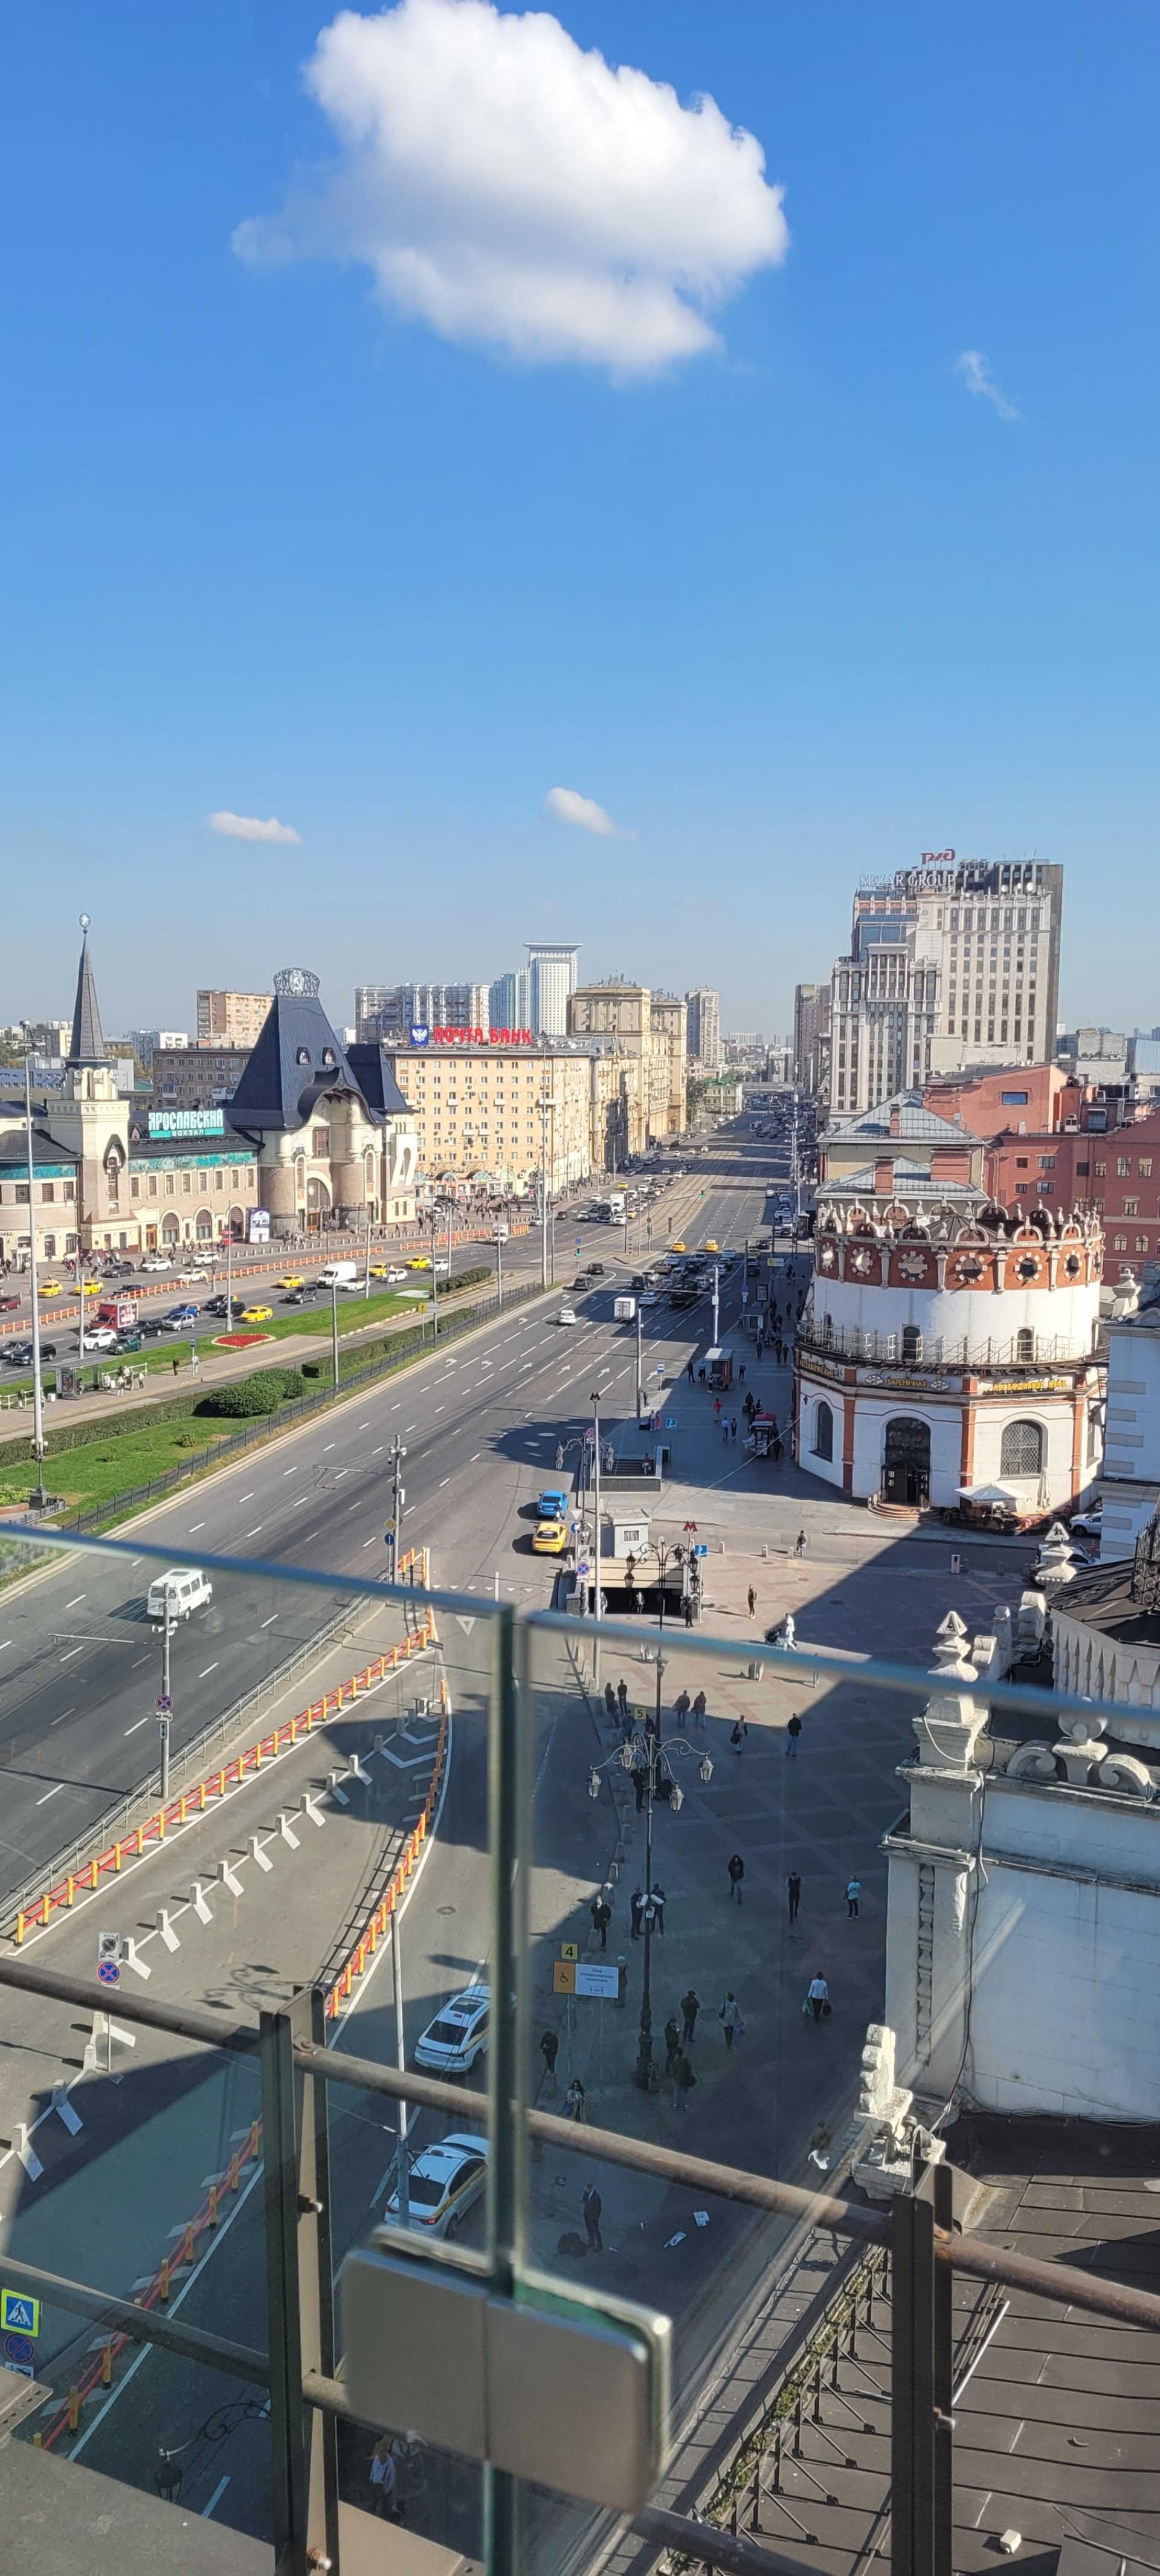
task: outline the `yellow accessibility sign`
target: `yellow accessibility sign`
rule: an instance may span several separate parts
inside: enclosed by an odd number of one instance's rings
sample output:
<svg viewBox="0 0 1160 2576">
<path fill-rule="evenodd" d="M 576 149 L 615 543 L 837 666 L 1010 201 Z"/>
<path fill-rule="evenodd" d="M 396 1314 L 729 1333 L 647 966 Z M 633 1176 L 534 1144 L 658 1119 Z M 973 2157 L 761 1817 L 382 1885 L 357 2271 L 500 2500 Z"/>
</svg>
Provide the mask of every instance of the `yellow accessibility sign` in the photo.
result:
<svg viewBox="0 0 1160 2576">
<path fill-rule="evenodd" d="M 553 1991 L 559 1994 L 571 1995 L 575 1993 L 576 1965 L 574 1959 L 562 1959 L 555 1962 L 553 1968 Z"/>
</svg>

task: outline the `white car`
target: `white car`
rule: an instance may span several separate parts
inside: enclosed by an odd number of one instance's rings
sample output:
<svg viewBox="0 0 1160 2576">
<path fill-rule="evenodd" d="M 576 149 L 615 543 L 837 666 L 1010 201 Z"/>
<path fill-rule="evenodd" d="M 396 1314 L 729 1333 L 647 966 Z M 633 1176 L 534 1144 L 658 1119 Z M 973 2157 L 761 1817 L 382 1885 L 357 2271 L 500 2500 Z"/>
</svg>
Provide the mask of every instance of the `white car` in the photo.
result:
<svg viewBox="0 0 1160 2576">
<path fill-rule="evenodd" d="M 639 1295 L 637 1302 L 641 1308 L 655 1307 L 662 1302 L 659 1293 L 653 1290 L 647 1290 Z"/>
<path fill-rule="evenodd" d="M 576 1327 L 579 1319 L 573 1308 L 566 1306 L 560 1312 L 557 1319 L 560 1327 Z"/>
<path fill-rule="evenodd" d="M 408 1274 L 405 1269 L 398 1267 L 388 1267 L 386 1274 L 387 1284 L 398 1284 L 406 1282 Z"/>
<path fill-rule="evenodd" d="M 168 1601 L 170 1622 L 187 1619 L 195 1609 L 208 1606 L 212 1600 L 212 1584 L 200 1568 L 170 1568 L 151 1583 L 147 1599 L 147 1616 L 151 1621 L 164 1622 Z"/>
<path fill-rule="evenodd" d="M 77 1348 L 81 1351 L 108 1351 L 116 1347 L 118 1336 L 114 1329 L 108 1326 L 96 1325 L 91 1327 L 86 1326 L 83 1337 L 78 1333 Z"/>
<path fill-rule="evenodd" d="M 1102 1505 L 1096 1505 L 1087 1511 L 1073 1516 L 1069 1525 L 1070 1531 L 1083 1533 L 1091 1537 L 1099 1537 L 1102 1532 Z"/>
<path fill-rule="evenodd" d="M 179 1285 L 190 1285 L 206 1281 L 210 1274 L 203 1268 L 198 1267 L 182 1270 L 179 1274 Z"/>
<path fill-rule="evenodd" d="M 470 2075 L 488 2043 L 490 1993 L 486 1984 L 474 1984 L 462 1991 L 443 2008 L 417 2041 L 415 2052 L 416 2068 L 443 2076 Z"/>
<path fill-rule="evenodd" d="M 470 2133 L 454 2133 L 423 2151 L 413 2163 L 408 2176 L 408 2210 L 410 2226 L 427 2230 L 431 2236 L 445 2237 L 457 2231 L 465 2214 L 486 2188 L 488 2149 L 487 2138 Z M 386 2203 L 384 2215 L 388 2225 L 399 2226 L 399 2195 L 395 2189 Z"/>
<path fill-rule="evenodd" d="M 156 1254 L 148 1257 L 141 1266 L 144 1273 L 155 1273 L 168 1271 L 173 1267 L 171 1259 L 167 1256 Z"/>
</svg>

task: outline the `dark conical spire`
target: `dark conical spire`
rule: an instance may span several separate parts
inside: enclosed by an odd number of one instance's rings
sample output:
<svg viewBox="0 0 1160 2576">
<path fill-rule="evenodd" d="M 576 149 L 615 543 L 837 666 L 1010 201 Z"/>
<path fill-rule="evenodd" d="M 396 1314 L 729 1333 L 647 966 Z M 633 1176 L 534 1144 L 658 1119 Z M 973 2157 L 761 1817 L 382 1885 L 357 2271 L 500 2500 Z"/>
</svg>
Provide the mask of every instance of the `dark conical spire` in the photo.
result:
<svg viewBox="0 0 1160 2576">
<path fill-rule="evenodd" d="M 70 1048 L 67 1063 L 70 1068 L 103 1064 L 107 1061 L 94 977 L 89 957 L 88 941 L 89 915 L 81 914 L 80 919 L 83 934 Z"/>
</svg>

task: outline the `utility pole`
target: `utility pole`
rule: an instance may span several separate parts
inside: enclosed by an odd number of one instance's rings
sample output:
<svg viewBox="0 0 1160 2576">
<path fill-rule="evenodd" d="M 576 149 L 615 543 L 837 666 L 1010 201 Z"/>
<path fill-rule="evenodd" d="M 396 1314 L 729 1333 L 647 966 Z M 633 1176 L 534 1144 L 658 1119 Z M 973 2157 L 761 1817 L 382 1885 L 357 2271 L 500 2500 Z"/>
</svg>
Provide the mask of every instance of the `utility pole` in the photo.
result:
<svg viewBox="0 0 1160 2576">
<path fill-rule="evenodd" d="M 226 1328 L 227 1334 L 232 1331 L 233 1323 L 232 1266 L 233 1227 L 231 1216 L 227 1221 L 226 1256 Z"/>
<path fill-rule="evenodd" d="M 643 1317 L 639 1293 L 636 1302 L 636 1407 L 638 1427 L 641 1421 L 644 1405 L 643 1362 Z"/>
<path fill-rule="evenodd" d="M 363 1299 L 369 1299 L 370 1290 L 371 1219 L 369 1202 L 366 1209 L 366 1232 Z"/>
<path fill-rule="evenodd" d="M 170 1683 L 170 1646 L 172 1630 L 172 1599 L 167 1585 L 164 1598 L 164 1616 L 162 1634 L 162 1684 L 156 1707 L 160 1739 L 160 1793 L 162 1806 L 167 1805 L 169 1793 L 171 1696 Z"/>
<path fill-rule="evenodd" d="M 594 1524 L 593 1562 L 594 1573 L 593 1614 L 595 1626 L 594 1649 L 594 1689 L 598 1694 L 600 1686 L 600 1664 L 599 1625 L 601 1618 L 601 1464 L 600 1450 L 599 1389 L 591 1395 L 594 1423 L 594 1486 L 593 1490 Z"/>
<path fill-rule="evenodd" d="M 540 1102 L 541 1138 L 540 1194 L 541 1204 L 541 1285 L 545 1291 L 549 1285 L 548 1262 L 548 1156 L 547 1145 L 548 1123 L 548 1096 L 545 1076 L 542 1082 Z"/>
<path fill-rule="evenodd" d="M 503 1238 L 499 1222 L 497 1221 L 496 1232 L 497 1268 L 497 1308 L 502 1308 L 503 1286 L 502 1260 Z"/>
<path fill-rule="evenodd" d="M 405 2050 L 400 1916 L 397 1904 L 391 1923 L 392 1979 L 397 2069 L 405 2074 Z M 410 2223 L 409 2196 L 409 2171 L 407 2150 L 408 2104 L 400 2095 L 397 2106 L 398 2118 L 396 2168 L 396 2189 L 398 2201 L 398 2224 L 406 2229 Z"/>
<path fill-rule="evenodd" d="M 29 1205 L 30 1245 L 30 1281 L 32 1317 L 34 1430 L 34 1451 L 37 1473 L 36 1489 L 30 1499 L 34 1509 L 44 1510 L 47 1500 L 44 1483 L 44 1459 L 45 1449 L 40 1327 L 31 1092 L 31 1058 L 25 1055 L 26 1096 L 26 1135 Z"/>
<path fill-rule="evenodd" d="M 713 1287 L 712 1292 L 713 1314 L 713 1344 L 715 1348 L 718 1344 L 719 1324 L 719 1267 L 715 1262 L 713 1272 Z"/>
<path fill-rule="evenodd" d="M 396 1582 L 399 1554 L 399 1535 L 403 1508 L 405 1504 L 405 1491 L 401 1483 L 401 1465 L 407 1454 L 406 1448 L 396 1432 L 393 1442 L 389 1468 L 392 1480 L 392 1502 L 391 1523 L 385 1535 L 389 1553 L 388 1579 L 392 1583 Z"/>
<path fill-rule="evenodd" d="M 331 1282 L 332 1310 L 332 1368 L 333 1384 L 336 1390 L 339 1385 L 339 1351 L 337 1314 L 338 1310 L 338 1291 L 337 1282 Z"/>
</svg>

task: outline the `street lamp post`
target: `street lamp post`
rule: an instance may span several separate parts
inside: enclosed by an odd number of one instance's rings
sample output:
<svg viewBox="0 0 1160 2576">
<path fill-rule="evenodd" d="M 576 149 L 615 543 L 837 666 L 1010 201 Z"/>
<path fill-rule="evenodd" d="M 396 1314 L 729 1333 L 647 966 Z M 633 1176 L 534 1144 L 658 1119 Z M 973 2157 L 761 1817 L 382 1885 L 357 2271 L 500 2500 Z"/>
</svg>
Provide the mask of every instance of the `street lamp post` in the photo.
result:
<svg viewBox="0 0 1160 2576">
<path fill-rule="evenodd" d="M 332 1373 L 334 1389 L 338 1390 L 339 1382 L 338 1301 L 338 1288 L 336 1280 L 331 1282 L 332 1310 Z"/>
<path fill-rule="evenodd" d="M 698 1758 L 700 1777 L 707 1786 L 715 1766 L 707 1752 L 700 1753 L 683 1737 L 674 1738 L 661 1745 L 661 1698 L 665 1659 L 657 1655 L 656 1716 L 641 1735 L 635 1735 L 601 1765 L 591 1767 L 588 1782 L 590 1796 L 599 1797 L 600 1772 L 616 1760 L 632 1775 L 642 1770 L 645 1776 L 644 1800 L 646 1815 L 645 1881 L 641 1909 L 644 1946 L 642 1992 L 635 2081 L 646 2092 L 656 2088 L 657 2072 L 652 2047 L 651 1942 L 658 1911 L 653 1887 L 652 1866 L 653 1811 L 660 1779 L 667 1781 L 672 1812 L 678 1812 L 684 1799 L 673 1770 L 673 1758 Z"/>
<path fill-rule="evenodd" d="M 39 1289 L 36 1234 L 35 1179 L 31 1099 L 31 1058 L 25 1055 L 26 1135 L 29 1213 L 30 1277 L 33 1360 L 34 1452 L 36 1464 L 36 1488 L 30 1498 L 33 1508 L 43 1511 L 47 1503 L 44 1481 L 44 1460 L 45 1450 L 39 1302 Z"/>
<path fill-rule="evenodd" d="M 389 1580 L 392 1584 L 397 1580 L 401 1516 L 405 1503 L 405 1491 L 401 1482 L 401 1468 L 407 1452 L 397 1433 L 394 1437 L 390 1465 L 392 1481 L 392 1510 L 391 1523 L 386 1533 L 386 1541 L 389 1551 Z"/>
<path fill-rule="evenodd" d="M 406 2072 L 404 2032 L 400 1913 L 397 1904 L 391 1922 L 392 1979 L 395 2032 L 396 2063 L 401 2076 Z M 396 2188 L 398 2200 L 398 2224 L 406 2229 L 410 2224 L 409 2191 L 409 2161 L 407 2147 L 408 2123 L 408 2104 L 401 2095 L 397 2105 L 398 2119 L 396 2165 Z"/>
<path fill-rule="evenodd" d="M 170 1649 L 172 1630 L 172 1604 L 168 1585 L 165 1591 L 162 1636 L 162 1685 L 156 1708 L 160 1739 L 160 1793 L 162 1806 L 168 1803 L 170 1758 L 170 1725 L 172 1706 L 170 1679 Z"/>
</svg>

